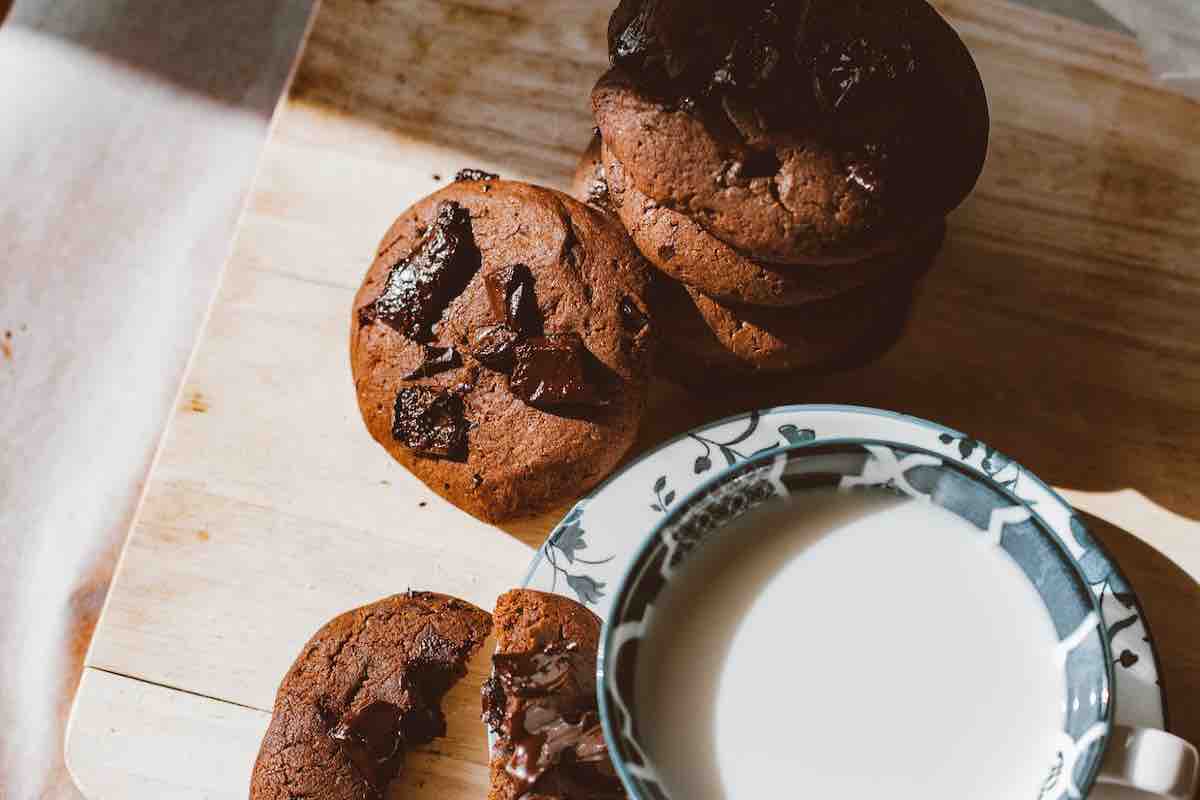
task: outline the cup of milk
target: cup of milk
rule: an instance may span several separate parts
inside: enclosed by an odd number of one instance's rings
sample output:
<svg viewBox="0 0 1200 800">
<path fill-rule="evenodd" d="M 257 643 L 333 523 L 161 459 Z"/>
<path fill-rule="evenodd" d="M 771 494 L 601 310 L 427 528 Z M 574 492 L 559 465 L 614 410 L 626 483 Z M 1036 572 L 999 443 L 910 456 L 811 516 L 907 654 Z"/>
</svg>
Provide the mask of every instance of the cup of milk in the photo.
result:
<svg viewBox="0 0 1200 800">
<path fill-rule="evenodd" d="M 843 440 L 771 451 L 729 469 L 675 506 L 641 548 L 621 584 L 606 624 L 599 666 L 601 714 L 613 761 L 634 800 L 758 800 L 765 796 L 1005 800 L 1079 800 L 1100 783 L 1112 783 L 1179 800 L 1193 797 L 1197 782 L 1197 751 L 1165 731 L 1114 726 L 1114 660 L 1101 611 L 1076 563 L 1037 513 L 1003 486 L 930 451 L 891 441 Z"/>
</svg>

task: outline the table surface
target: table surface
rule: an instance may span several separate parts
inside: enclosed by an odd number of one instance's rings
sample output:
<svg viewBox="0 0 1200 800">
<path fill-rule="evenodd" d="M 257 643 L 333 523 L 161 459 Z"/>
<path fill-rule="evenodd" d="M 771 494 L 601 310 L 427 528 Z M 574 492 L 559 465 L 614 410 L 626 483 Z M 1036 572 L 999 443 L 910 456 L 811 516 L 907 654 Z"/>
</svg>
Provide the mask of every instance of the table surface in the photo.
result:
<svg viewBox="0 0 1200 800">
<path fill-rule="evenodd" d="M 0 544 L 0 640 L 14 644 L 1 657 L 0 725 L 23 735 L 0 738 L 0 796 L 17 798 L 78 797 L 61 766 L 62 722 L 119 548 L 210 297 L 277 96 L 309 13 L 308 0 L 222 0 L 200 6 L 180 0 L 147 6 L 120 0 L 20 0 L 0 35 L 0 99 L 24 124 L 0 130 L 0 170 L 7 190 L 0 204 L 0 239 L 5 245 L 0 296 Z M 1105 22 L 1094 10 L 1075 4 L 1088 21 Z"/>
<path fill-rule="evenodd" d="M 229 266 L 90 652 L 68 742 L 68 762 L 91 797 L 239 796 L 279 677 L 311 631 L 338 611 L 411 585 L 447 591 L 485 605 L 517 578 L 552 517 L 497 529 L 472 520 L 430 494 L 362 433 L 345 360 L 346 309 L 379 233 L 400 209 L 467 163 L 561 186 L 590 132 L 585 93 L 606 62 L 601 44 L 606 10 L 566 0 L 457 2 L 327 0 L 267 149 Z M 941 3 L 971 45 L 990 88 L 994 122 L 991 159 L 978 191 L 951 219 L 951 235 L 901 346 L 871 368 L 815 381 L 783 381 L 758 394 L 733 385 L 701 397 L 658 385 L 642 447 L 695 422 L 758 404 L 838 401 L 896 408 L 967 430 L 1019 457 L 1045 478 L 1074 490 L 1076 504 L 1123 527 L 1096 526 L 1133 578 L 1158 637 L 1176 729 L 1200 737 L 1200 665 L 1190 644 L 1200 593 L 1188 570 L 1200 575 L 1200 533 L 1132 495 L 1098 494 L 1134 486 L 1173 512 L 1197 517 L 1200 497 L 1190 477 L 1200 462 L 1200 283 L 1194 259 L 1200 223 L 1200 155 L 1195 105 L 1154 86 L 1132 41 L 989 0 Z M 483 772 L 480 726 L 471 723 L 414 769 L 410 781 L 441 797 L 479 796 Z M 469 718 L 473 702 L 452 702 L 452 713 Z M 1142 538 L 1179 560 L 1175 567 Z"/>
</svg>

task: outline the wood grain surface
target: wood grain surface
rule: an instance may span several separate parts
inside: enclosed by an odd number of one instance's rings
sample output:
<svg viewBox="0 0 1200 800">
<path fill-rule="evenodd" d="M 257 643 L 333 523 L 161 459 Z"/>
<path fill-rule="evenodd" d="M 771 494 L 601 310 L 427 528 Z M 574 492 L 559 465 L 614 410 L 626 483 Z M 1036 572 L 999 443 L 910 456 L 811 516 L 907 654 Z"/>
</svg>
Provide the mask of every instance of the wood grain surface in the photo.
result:
<svg viewBox="0 0 1200 800">
<path fill-rule="evenodd" d="M 467 165 L 563 187 L 591 131 L 587 93 L 604 66 L 603 33 L 608 4 L 557 0 L 326 0 L 274 130 L 220 290 L 93 643 L 67 743 L 70 766 L 89 797 L 243 797 L 251 760 L 279 679 L 311 632 L 336 613 L 412 586 L 456 594 L 485 607 L 517 581 L 557 514 L 499 529 L 477 522 L 434 496 L 371 442 L 358 419 L 346 350 L 350 303 L 380 233 L 401 210 Z M 660 383 L 642 438 L 643 448 L 703 420 L 760 405 L 787 402 L 834 402 L 880 406 L 937 420 L 990 442 L 1073 495 L 1074 502 L 1125 529 L 1097 521 L 1098 534 L 1117 554 L 1141 594 L 1160 644 L 1175 730 L 1200 741 L 1200 656 L 1193 650 L 1200 586 L 1147 540 L 1183 564 L 1197 565 L 1200 540 L 1200 326 L 1200 106 L 1155 88 L 1132 40 L 993 0 L 939 3 L 971 45 L 989 89 L 994 125 L 989 163 L 977 192 L 952 218 L 949 242 L 922 294 L 903 342 L 875 366 L 832 377 L 784 380 L 760 387 L 718 384 L 698 394 Z M 444 798 L 479 798 L 485 755 L 481 741 L 472 750 L 440 742 L 422 766 L 423 791 Z M 156 758 L 148 741 L 156 731 L 194 752 L 189 759 Z M 462 735 L 482 736 L 465 712 Z"/>
</svg>

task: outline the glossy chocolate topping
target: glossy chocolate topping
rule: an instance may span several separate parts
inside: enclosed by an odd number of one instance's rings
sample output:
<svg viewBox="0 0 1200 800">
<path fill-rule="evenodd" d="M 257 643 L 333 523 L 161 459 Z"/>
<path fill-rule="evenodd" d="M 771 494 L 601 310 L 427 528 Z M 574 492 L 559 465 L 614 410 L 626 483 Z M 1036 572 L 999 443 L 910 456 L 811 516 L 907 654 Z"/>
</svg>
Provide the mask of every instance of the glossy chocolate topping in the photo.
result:
<svg viewBox="0 0 1200 800">
<path fill-rule="evenodd" d="M 484 720 L 499 738 L 508 758 L 504 768 L 518 784 L 517 797 L 531 800 L 536 797 L 624 797 L 611 765 L 596 707 L 594 658 L 589 658 L 573 643 L 556 643 L 539 652 L 520 654 L 499 654 L 493 657 L 494 675 L 483 688 Z"/>
<path fill-rule="evenodd" d="M 432 328 L 439 320 L 447 305 L 463 291 L 480 265 L 480 255 L 473 239 L 469 210 L 448 200 L 440 205 L 435 219 L 416 248 L 393 266 L 386 280 L 382 294 L 369 306 L 360 311 L 360 322 L 365 324 L 377 319 L 418 342 L 432 339 Z"/>
<path fill-rule="evenodd" d="M 406 447 L 424 455 L 445 458 L 459 458 L 464 454 L 469 423 L 465 420 L 463 403 L 460 395 L 423 386 L 401 388 L 396 397 L 392 432 L 394 439 Z"/>
<path fill-rule="evenodd" d="M 497 322 L 503 322 L 522 338 L 542 335 L 542 322 L 534 289 L 535 278 L 527 265 L 516 264 L 485 274 L 485 282 L 492 312 Z"/>
<path fill-rule="evenodd" d="M 329 735 L 337 744 L 369 787 L 372 800 L 383 800 L 388 785 L 403 769 L 406 753 L 409 748 L 426 744 L 445 733 L 444 721 L 439 710 L 417 700 L 413 708 L 404 713 L 398 705 L 381 701 L 372 702 L 355 711 L 347 712 L 342 721 L 330 730 Z M 419 697 L 410 684 L 404 688 L 411 699 Z"/>
<path fill-rule="evenodd" d="M 397 776 L 403 767 L 406 750 L 405 737 L 400 729 L 401 713 L 399 708 L 387 703 L 377 702 L 369 705 L 331 730 L 329 736 L 334 739 L 377 798 L 382 798 L 389 782 Z"/>
<path fill-rule="evenodd" d="M 581 338 L 577 334 L 553 333 L 542 335 L 543 323 L 535 293 L 535 279 L 530 269 L 524 264 L 516 264 L 485 274 L 484 281 L 494 322 L 473 330 L 465 347 L 472 356 L 489 369 L 508 375 L 510 391 L 528 405 L 544 409 L 565 406 L 599 406 L 607 404 L 588 375 L 588 355 Z M 627 298 L 624 304 L 631 307 L 636 322 L 641 313 Z"/>
<path fill-rule="evenodd" d="M 586 351 L 579 336 L 572 334 L 552 334 L 522 341 L 514 348 L 514 366 L 510 378 L 510 387 L 513 393 L 525 402 L 536 407 L 581 406 L 596 406 L 605 404 L 596 387 L 587 377 Z"/>
<path fill-rule="evenodd" d="M 472 332 L 467 348 L 473 357 L 489 369 L 506 374 L 511 372 L 513 363 L 513 351 L 520 337 L 504 323 L 498 323 L 479 328 Z"/>
</svg>

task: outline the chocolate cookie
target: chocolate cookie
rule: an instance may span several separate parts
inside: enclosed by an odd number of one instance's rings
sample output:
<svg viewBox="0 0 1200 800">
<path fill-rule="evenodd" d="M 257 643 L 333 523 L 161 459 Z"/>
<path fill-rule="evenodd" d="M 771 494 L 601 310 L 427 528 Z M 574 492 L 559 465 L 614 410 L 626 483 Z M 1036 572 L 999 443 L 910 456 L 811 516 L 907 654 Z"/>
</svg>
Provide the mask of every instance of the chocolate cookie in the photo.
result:
<svg viewBox="0 0 1200 800">
<path fill-rule="evenodd" d="M 499 597 L 494 615 L 498 645 L 493 675 L 483 687 L 483 718 L 496 738 L 492 756 L 490 800 L 514 800 L 537 797 L 579 800 L 618 800 L 626 796 L 610 762 L 599 719 L 596 686 L 596 667 L 601 620 L 585 607 L 564 597 L 530 590 L 516 590 Z"/>
<path fill-rule="evenodd" d="M 901 333 L 919 278 L 931 267 L 937 246 L 893 275 L 835 297 L 793 308 L 774 308 L 723 304 L 690 287 L 667 280 L 656 281 L 653 293 L 656 317 L 663 340 L 664 364 L 686 383 L 695 383 L 683 370 L 708 374 L 714 369 L 735 374 L 805 370 L 825 370 L 860 361 L 886 350 Z"/>
<path fill-rule="evenodd" d="M 792 307 L 832 297 L 895 272 L 902 272 L 917 258 L 923 257 L 940 242 L 941 221 L 920 232 L 899 250 L 858 262 L 803 265 L 775 265 L 744 256 L 685 215 L 669 209 L 649 199 L 627 180 L 622 164 L 604 147 L 597 166 L 591 166 L 592 174 L 603 174 L 605 196 L 618 215 L 635 243 L 649 261 L 666 274 L 722 302 L 775 307 Z M 592 149 L 584 157 L 585 164 L 592 164 Z"/>
<path fill-rule="evenodd" d="M 645 297 L 650 271 L 616 220 L 552 190 L 486 177 L 459 181 L 408 209 L 390 228 L 355 300 L 351 336 L 351 359 L 360 410 L 373 437 L 433 490 L 483 520 L 500 521 L 541 511 L 578 496 L 603 479 L 633 443 L 645 404 L 654 336 Z"/>
<path fill-rule="evenodd" d="M 956 207 L 974 186 L 986 156 L 989 120 L 985 93 L 974 60 L 956 33 L 925 0 L 752 0 L 734 4 L 705 0 L 623 0 L 610 26 L 610 50 L 615 66 L 594 88 L 593 108 L 605 142 L 639 191 L 663 206 L 691 217 L 719 238 L 754 259 L 785 263 L 854 261 L 899 247 L 910 230 L 924 227 Z"/>
<path fill-rule="evenodd" d="M 444 693 L 466 674 L 466 666 L 492 630 L 489 614 L 463 601 L 434 593 L 408 592 L 342 615 L 327 623 L 305 646 L 280 685 L 271 720 L 254 766 L 249 795 L 252 800 L 292 800 L 298 796 L 318 800 L 383 800 L 389 785 L 402 771 L 406 752 L 445 735 L 445 721 L 440 706 Z"/>
</svg>

